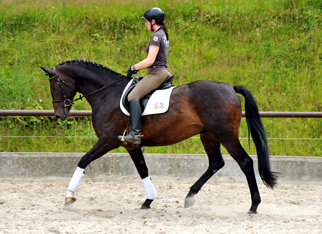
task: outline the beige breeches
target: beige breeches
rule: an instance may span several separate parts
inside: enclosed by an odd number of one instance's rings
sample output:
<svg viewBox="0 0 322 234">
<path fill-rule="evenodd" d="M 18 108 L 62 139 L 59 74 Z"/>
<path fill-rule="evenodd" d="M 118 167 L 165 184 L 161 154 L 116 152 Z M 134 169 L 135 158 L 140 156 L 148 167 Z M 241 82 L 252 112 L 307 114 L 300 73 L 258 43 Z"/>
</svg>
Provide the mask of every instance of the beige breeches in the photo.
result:
<svg viewBox="0 0 322 234">
<path fill-rule="evenodd" d="M 130 93 L 128 96 L 128 101 L 132 100 L 134 98 L 140 99 L 149 93 L 157 88 L 164 82 L 167 77 L 171 75 L 169 71 L 166 69 L 156 71 L 152 70 L 148 70 L 147 76 L 144 77 L 136 86 Z"/>
</svg>

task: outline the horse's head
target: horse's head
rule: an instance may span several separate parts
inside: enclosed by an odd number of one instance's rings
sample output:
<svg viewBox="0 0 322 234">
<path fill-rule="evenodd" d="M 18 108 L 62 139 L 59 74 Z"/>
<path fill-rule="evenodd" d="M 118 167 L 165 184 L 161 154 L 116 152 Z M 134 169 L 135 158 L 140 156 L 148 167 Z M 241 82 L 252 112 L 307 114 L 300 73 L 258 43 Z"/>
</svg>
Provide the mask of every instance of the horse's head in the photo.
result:
<svg viewBox="0 0 322 234">
<path fill-rule="evenodd" d="M 73 103 L 73 99 L 76 93 L 76 89 L 74 80 L 67 75 L 63 73 L 58 71 L 55 66 L 53 69 L 49 69 L 45 67 L 41 67 L 42 70 L 49 76 L 50 88 L 53 101 L 54 112 L 55 116 L 57 119 L 61 119 L 63 121 L 69 117 L 70 115 L 70 110 L 71 106 Z"/>
</svg>

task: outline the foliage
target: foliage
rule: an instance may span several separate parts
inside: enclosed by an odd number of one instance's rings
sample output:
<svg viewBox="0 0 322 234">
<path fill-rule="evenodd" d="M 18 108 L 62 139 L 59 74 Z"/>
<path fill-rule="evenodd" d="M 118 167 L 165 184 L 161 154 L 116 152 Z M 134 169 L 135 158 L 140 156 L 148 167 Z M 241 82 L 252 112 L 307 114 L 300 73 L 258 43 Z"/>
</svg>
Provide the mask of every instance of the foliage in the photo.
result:
<svg viewBox="0 0 322 234">
<path fill-rule="evenodd" d="M 49 85 L 40 66 L 52 67 L 61 62 L 72 59 L 83 59 L 103 64 L 118 72 L 125 73 L 129 65 L 138 62 L 146 57 L 145 47 L 151 33 L 147 31 L 141 18 L 146 9 L 155 6 L 161 7 L 166 13 L 166 22 L 170 36 L 169 66 L 171 71 L 175 76 L 174 85 L 180 85 L 197 80 L 204 79 L 245 86 L 252 91 L 257 100 L 260 111 L 322 111 L 321 62 L 322 55 L 321 38 L 322 5 L 320 0 L 218 0 L 192 1 L 187 0 L 169 1 L 140 1 L 126 0 L 121 2 L 113 0 L 40 0 L 32 4 L 25 0 L 10 1 L 5 0 L 0 2 L 0 88 L 0 109 L 52 109 Z M 73 119 L 63 123 L 47 118 L 26 117 L 4 118 L 0 119 L 1 128 L 0 136 L 84 136 L 82 145 L 79 138 L 66 137 L 62 139 L 18 138 L 0 137 L 0 151 L 87 151 L 96 140 L 89 119 Z M 321 139 L 321 119 L 265 119 L 264 124 L 270 138 L 302 138 Z M 270 140 L 271 152 L 276 155 L 303 155 L 322 156 L 318 140 L 303 141 L 293 140 Z M 151 152 L 190 153 L 202 153 L 203 149 L 199 140 L 194 138 L 184 143 L 159 149 L 151 148 Z M 90 106 L 85 102 L 79 102 L 72 107 L 79 110 L 89 110 Z M 247 138 L 247 128 L 244 122 L 241 129 L 241 138 Z M 247 149 L 247 140 L 243 140 Z M 145 75 L 142 70 L 139 75 Z M 190 144 L 196 145 L 191 149 Z M 255 153 L 251 146 L 251 153 Z"/>
</svg>

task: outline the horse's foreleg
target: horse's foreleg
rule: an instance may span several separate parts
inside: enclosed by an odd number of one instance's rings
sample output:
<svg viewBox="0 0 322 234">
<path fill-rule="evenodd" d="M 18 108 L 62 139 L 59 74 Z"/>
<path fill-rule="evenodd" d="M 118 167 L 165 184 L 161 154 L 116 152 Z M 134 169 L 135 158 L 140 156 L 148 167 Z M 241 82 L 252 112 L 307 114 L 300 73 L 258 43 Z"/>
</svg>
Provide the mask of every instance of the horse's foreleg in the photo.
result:
<svg viewBox="0 0 322 234">
<path fill-rule="evenodd" d="M 115 148 L 116 148 L 107 143 L 103 140 L 100 139 L 93 147 L 91 150 L 82 157 L 73 175 L 68 187 L 68 190 L 65 201 L 65 206 L 69 205 L 75 202 L 77 200 L 74 196 L 74 194 L 78 188 L 81 180 L 85 172 L 85 168 L 93 161 L 98 158 L 102 156 L 109 151 Z"/>
<path fill-rule="evenodd" d="M 201 139 L 202 142 L 206 151 L 209 161 L 209 166 L 207 170 L 200 178 L 191 188 L 185 199 L 185 208 L 187 208 L 193 205 L 195 201 L 194 196 L 198 193 L 201 188 L 217 171 L 223 167 L 225 163 L 224 162 L 220 149 L 220 144 L 209 131 L 208 133 L 202 134 L 200 135 Z"/>
<path fill-rule="evenodd" d="M 150 204 L 156 199 L 157 194 L 151 179 L 148 174 L 148 169 L 146 165 L 145 161 L 141 148 L 136 147 L 134 148 L 127 148 L 128 151 L 131 157 L 140 176 L 143 182 L 144 187 L 147 195 L 147 197 L 146 201 L 142 204 L 141 209 L 148 209 L 150 208 Z"/>
<path fill-rule="evenodd" d="M 153 201 L 154 200 L 155 200 L 157 196 L 156 191 L 152 182 L 151 178 L 148 176 L 143 179 L 142 179 L 147 196 L 147 197 L 146 201 L 142 204 L 141 209 L 147 209 L 151 208 L 150 205 Z"/>
<path fill-rule="evenodd" d="M 69 205 L 75 202 L 76 200 L 74 196 L 74 194 L 79 186 L 81 179 L 85 172 L 85 169 L 83 169 L 79 167 L 77 167 L 73 175 L 68 187 L 68 191 L 65 200 L 65 206 Z"/>
</svg>

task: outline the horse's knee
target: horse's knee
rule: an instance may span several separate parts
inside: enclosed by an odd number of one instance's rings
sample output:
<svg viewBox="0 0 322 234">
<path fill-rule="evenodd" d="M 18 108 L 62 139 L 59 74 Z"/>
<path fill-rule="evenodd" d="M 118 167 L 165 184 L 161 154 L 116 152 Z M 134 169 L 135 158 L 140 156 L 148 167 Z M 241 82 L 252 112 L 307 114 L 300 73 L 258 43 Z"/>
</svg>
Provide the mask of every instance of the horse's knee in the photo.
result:
<svg viewBox="0 0 322 234">
<path fill-rule="evenodd" d="M 80 159 L 80 160 L 78 164 L 78 167 L 85 169 L 88 165 L 89 164 L 90 164 L 89 156 L 85 155 Z"/>
</svg>

